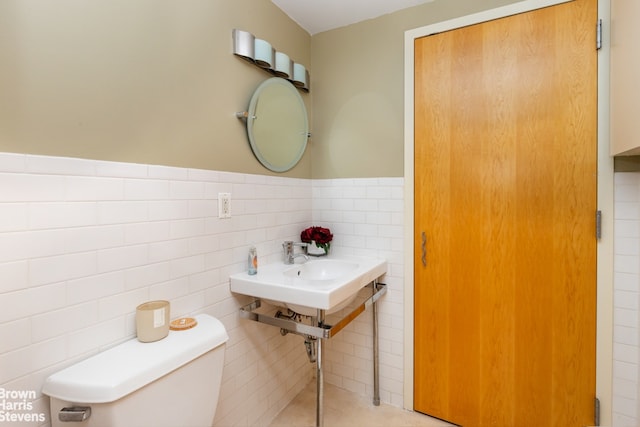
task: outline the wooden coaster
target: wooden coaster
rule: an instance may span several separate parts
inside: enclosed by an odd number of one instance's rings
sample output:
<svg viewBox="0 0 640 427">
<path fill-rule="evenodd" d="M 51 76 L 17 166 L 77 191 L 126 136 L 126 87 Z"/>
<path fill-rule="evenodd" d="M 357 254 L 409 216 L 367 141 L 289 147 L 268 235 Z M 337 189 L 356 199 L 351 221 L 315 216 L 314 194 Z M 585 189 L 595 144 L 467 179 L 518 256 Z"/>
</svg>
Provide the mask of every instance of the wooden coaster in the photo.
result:
<svg viewBox="0 0 640 427">
<path fill-rule="evenodd" d="M 193 318 L 189 317 L 185 317 L 187 318 L 179 318 L 174 320 L 170 322 L 170 329 L 175 331 L 186 330 L 195 327 L 197 324 L 197 320 Z"/>
</svg>

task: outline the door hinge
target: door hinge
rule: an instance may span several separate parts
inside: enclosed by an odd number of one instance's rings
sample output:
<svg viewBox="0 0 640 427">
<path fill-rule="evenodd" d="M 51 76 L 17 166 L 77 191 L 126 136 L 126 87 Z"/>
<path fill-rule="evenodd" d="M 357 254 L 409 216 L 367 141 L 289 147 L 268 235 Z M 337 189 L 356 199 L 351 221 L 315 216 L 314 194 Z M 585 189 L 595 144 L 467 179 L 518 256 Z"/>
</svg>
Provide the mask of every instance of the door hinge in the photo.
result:
<svg viewBox="0 0 640 427">
<path fill-rule="evenodd" d="M 602 19 L 598 19 L 596 26 L 596 49 L 599 50 L 602 48 L 602 23 L 603 23 Z"/>
<path fill-rule="evenodd" d="M 600 402 L 599 400 L 596 396 L 594 399 L 594 426 L 600 426 Z"/>
<path fill-rule="evenodd" d="M 596 219 L 595 217 L 596 223 L 596 230 L 595 228 L 596 239 L 599 240 L 602 238 L 602 211 L 597 209 L 596 214 Z"/>
</svg>

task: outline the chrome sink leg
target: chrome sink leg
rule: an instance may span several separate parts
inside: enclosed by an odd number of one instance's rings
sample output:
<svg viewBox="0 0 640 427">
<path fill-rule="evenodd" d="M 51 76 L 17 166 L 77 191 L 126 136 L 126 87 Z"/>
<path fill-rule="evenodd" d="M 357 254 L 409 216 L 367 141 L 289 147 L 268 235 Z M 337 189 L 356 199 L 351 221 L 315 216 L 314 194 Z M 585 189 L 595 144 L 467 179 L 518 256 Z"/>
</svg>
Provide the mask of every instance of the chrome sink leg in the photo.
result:
<svg viewBox="0 0 640 427">
<path fill-rule="evenodd" d="M 379 378 L 379 354 L 378 331 L 377 306 L 377 302 L 374 301 L 372 305 L 373 341 L 373 365 L 374 373 L 373 371 L 374 389 L 373 402 L 374 406 L 380 406 Z M 373 285 L 373 292 L 376 293 L 378 284 L 376 279 L 374 280 Z"/>
<path fill-rule="evenodd" d="M 324 425 L 323 397 L 324 393 L 323 372 L 323 346 L 323 338 L 318 338 L 317 341 L 316 364 L 317 389 L 316 402 L 316 427 L 323 427 Z M 319 327 L 324 326 L 325 310 L 317 309 L 317 323 Z"/>
</svg>

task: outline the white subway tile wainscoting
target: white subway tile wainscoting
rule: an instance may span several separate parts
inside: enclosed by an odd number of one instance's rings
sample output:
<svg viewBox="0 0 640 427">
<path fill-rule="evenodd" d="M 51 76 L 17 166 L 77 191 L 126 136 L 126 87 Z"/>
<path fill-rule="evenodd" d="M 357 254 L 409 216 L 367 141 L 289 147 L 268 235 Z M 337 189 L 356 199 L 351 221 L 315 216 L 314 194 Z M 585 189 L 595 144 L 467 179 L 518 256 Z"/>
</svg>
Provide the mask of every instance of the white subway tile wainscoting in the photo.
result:
<svg viewBox="0 0 640 427">
<path fill-rule="evenodd" d="M 245 269 L 248 247 L 256 244 L 260 264 L 281 261 L 283 240 L 299 240 L 300 231 L 311 225 L 329 226 L 334 234 L 333 251 L 380 256 L 389 260 L 389 272 L 383 280 L 389 291 L 380 303 L 381 399 L 386 403 L 402 407 L 403 290 L 402 265 L 402 178 L 313 180 L 55 157 L 1 153 L 0 166 L 0 390 L 36 391 L 28 412 L 46 415 L 44 422 L 23 425 L 48 425 L 48 399 L 39 392 L 45 378 L 58 370 L 135 336 L 135 306 L 152 299 L 169 299 L 172 318 L 206 312 L 222 320 L 229 334 L 221 392 L 215 426 L 259 426 L 268 424 L 312 379 L 314 367 L 308 360 L 301 337 L 280 335 L 279 329 L 238 318 L 238 309 L 250 299 L 230 293 L 228 275 Z M 371 314 L 367 312 L 327 344 L 326 381 L 364 395 L 373 394 Z M 231 193 L 232 218 L 218 219 L 217 197 L 219 192 Z"/>
<path fill-rule="evenodd" d="M 313 180 L 313 203 L 314 221 L 330 228 L 335 235 L 331 250 L 340 253 L 377 256 L 388 260 L 387 274 L 381 281 L 387 285 L 387 294 L 379 301 L 379 318 L 380 392 L 382 401 L 398 407 L 403 407 L 403 349 L 404 345 L 403 274 L 403 212 L 404 206 L 402 178 L 371 178 L 367 179 L 341 179 Z M 326 381 L 339 387 L 362 395 L 373 396 L 372 312 L 367 310 L 333 338 L 327 341 L 324 377 Z"/>
<path fill-rule="evenodd" d="M 625 173 L 615 173 L 615 201 L 614 274 L 614 320 L 613 353 L 613 415 L 614 427 L 637 427 L 640 422 L 640 380 L 639 376 L 640 350 L 639 333 L 640 259 L 640 173 Z"/>
<path fill-rule="evenodd" d="M 256 244 L 260 264 L 281 261 L 283 240 L 299 240 L 300 231 L 313 224 L 330 228 L 334 234 L 331 250 L 336 253 L 363 254 L 387 258 L 389 271 L 383 279 L 389 290 L 379 303 L 380 377 L 382 402 L 397 407 L 403 406 L 404 297 L 403 178 L 303 179 L 20 154 L 0 153 L 0 390 L 36 391 L 28 412 L 46 416 L 43 422 L 21 424 L 49 426 L 48 399 L 39 392 L 45 378 L 58 370 L 135 336 L 135 306 L 150 299 L 169 299 L 172 318 L 206 312 L 222 320 L 229 334 L 221 392 L 215 426 L 265 426 L 312 381 L 315 366 L 309 362 L 300 336 L 281 336 L 277 328 L 240 319 L 238 309 L 250 299 L 230 292 L 228 275 L 245 269 L 248 247 Z M 636 427 L 640 419 L 639 379 L 640 235 L 640 173 L 617 173 L 615 187 L 614 370 L 613 427 Z M 367 398 L 373 395 L 371 314 L 368 310 L 325 345 L 325 382 Z M 232 218 L 218 219 L 217 193 L 231 193 Z"/>
</svg>

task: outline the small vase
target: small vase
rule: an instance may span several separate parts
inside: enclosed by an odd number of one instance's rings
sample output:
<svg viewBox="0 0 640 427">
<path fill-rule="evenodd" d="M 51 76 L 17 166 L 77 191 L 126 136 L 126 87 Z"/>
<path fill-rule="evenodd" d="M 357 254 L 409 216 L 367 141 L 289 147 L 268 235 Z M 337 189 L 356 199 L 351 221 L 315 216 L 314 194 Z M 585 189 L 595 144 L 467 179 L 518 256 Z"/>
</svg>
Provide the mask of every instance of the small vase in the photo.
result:
<svg viewBox="0 0 640 427">
<path fill-rule="evenodd" d="M 312 242 L 307 245 L 307 254 L 311 256 L 323 256 L 327 255 L 328 251 L 327 251 L 322 247 L 318 247 L 315 242 L 316 241 L 310 241 Z"/>
</svg>

